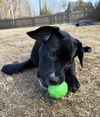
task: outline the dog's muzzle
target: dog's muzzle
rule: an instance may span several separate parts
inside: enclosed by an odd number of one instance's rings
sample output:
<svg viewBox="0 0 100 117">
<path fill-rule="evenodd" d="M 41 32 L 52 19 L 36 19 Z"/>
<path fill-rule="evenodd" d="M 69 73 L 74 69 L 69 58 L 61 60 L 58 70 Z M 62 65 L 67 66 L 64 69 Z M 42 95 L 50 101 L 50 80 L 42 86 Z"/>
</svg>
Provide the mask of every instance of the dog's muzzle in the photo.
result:
<svg viewBox="0 0 100 117">
<path fill-rule="evenodd" d="M 43 77 L 45 78 L 38 77 L 38 82 L 41 87 L 47 87 L 51 85 L 55 85 L 59 83 L 59 78 L 54 74 L 56 73 L 52 73 L 47 77 Z"/>
</svg>

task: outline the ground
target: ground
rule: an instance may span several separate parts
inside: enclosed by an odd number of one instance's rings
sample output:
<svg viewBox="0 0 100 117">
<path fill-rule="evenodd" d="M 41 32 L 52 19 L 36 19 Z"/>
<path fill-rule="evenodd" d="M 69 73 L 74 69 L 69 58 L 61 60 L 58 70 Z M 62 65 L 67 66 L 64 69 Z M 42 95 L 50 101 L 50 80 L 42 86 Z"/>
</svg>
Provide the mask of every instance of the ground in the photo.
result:
<svg viewBox="0 0 100 117">
<path fill-rule="evenodd" d="M 84 68 L 82 69 L 77 58 L 76 59 L 76 68 L 77 76 L 80 82 L 81 86 L 81 88 L 75 93 L 70 93 L 65 97 L 63 99 L 55 100 L 51 99 L 48 95 L 46 91 L 42 90 L 38 85 L 36 79 L 37 69 L 26 70 L 25 72 L 17 74 L 15 74 L 11 76 L 4 74 L 0 72 L 0 117 L 100 117 L 100 26 L 88 26 L 76 27 L 72 25 L 62 24 L 64 25 L 60 25 L 60 28 L 68 32 L 72 35 L 78 39 L 85 45 L 91 46 L 93 48 L 93 52 L 88 54 L 85 54 L 84 59 Z M 32 48 L 34 44 L 34 40 L 27 36 L 26 32 L 30 30 L 36 29 L 38 27 L 33 27 L 29 28 L 10 29 L 6 30 L 0 30 L 0 70 L 4 64 L 12 63 L 18 61 L 20 62 L 28 59 L 30 55 L 31 51 Z"/>
</svg>

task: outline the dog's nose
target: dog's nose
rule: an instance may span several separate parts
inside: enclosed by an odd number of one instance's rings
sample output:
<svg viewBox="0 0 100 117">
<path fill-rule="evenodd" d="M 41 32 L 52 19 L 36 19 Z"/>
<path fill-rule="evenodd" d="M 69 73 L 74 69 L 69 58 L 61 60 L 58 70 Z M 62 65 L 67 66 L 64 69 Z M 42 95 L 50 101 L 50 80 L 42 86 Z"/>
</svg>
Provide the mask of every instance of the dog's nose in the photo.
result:
<svg viewBox="0 0 100 117">
<path fill-rule="evenodd" d="M 49 80 L 51 84 L 58 84 L 59 79 L 56 75 L 55 77 L 49 77 Z"/>
</svg>

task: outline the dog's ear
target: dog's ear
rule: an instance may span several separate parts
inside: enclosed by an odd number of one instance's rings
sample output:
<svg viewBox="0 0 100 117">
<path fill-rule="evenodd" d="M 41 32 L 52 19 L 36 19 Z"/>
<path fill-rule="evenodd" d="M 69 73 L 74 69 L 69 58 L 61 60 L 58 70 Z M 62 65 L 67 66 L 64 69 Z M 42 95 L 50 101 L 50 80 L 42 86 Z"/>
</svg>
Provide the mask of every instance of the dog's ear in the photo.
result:
<svg viewBox="0 0 100 117">
<path fill-rule="evenodd" d="M 55 26 L 43 26 L 33 31 L 27 32 L 27 35 L 34 39 L 43 41 L 47 41 L 51 36 L 53 34 L 59 32 L 59 28 Z"/>
<path fill-rule="evenodd" d="M 75 39 L 75 43 L 74 43 L 76 47 L 76 52 L 75 56 L 78 56 L 81 66 L 83 67 L 83 59 L 84 53 L 83 49 L 82 44 L 79 40 Z"/>
</svg>

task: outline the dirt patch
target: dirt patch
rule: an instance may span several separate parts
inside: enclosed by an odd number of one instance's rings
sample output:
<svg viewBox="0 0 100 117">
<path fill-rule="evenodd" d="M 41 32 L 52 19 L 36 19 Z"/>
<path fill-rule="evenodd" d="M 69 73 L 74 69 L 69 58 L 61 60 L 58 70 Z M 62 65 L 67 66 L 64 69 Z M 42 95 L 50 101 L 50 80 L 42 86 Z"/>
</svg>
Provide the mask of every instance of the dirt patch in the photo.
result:
<svg viewBox="0 0 100 117">
<path fill-rule="evenodd" d="M 81 88 L 75 93 L 69 93 L 69 95 L 59 100 L 54 100 L 50 98 L 49 97 L 46 92 L 46 91 L 41 90 L 38 86 L 36 81 L 36 77 L 37 69 L 27 70 L 23 73 L 15 74 L 11 76 L 6 75 L 0 72 L 0 117 L 100 117 L 100 26 L 89 26 L 77 27 L 70 25 L 61 25 L 60 28 L 68 32 L 78 39 L 82 42 L 83 42 L 83 45 L 88 45 L 93 47 L 93 52 L 89 54 L 85 54 L 84 61 L 84 66 L 83 70 L 80 70 L 80 67 L 79 62 L 76 57 L 77 69 L 76 67 L 77 75 L 77 76 L 81 84 Z M 32 48 L 34 44 L 34 41 L 25 34 L 27 31 L 35 29 L 36 27 L 34 28 L 22 28 L 18 29 L 0 30 L 0 68 L 5 64 L 11 63 L 15 61 L 19 61 L 20 62 L 26 60 L 27 60 L 30 55 Z"/>
</svg>

